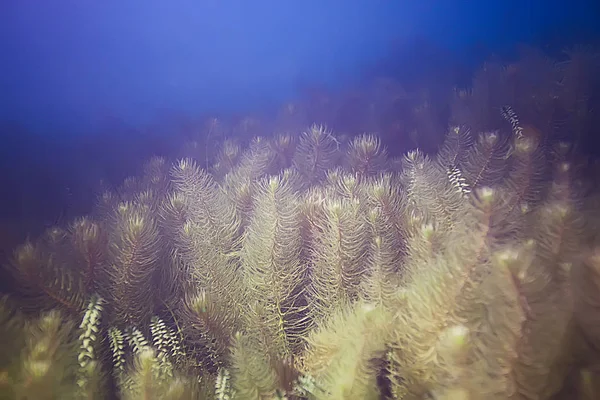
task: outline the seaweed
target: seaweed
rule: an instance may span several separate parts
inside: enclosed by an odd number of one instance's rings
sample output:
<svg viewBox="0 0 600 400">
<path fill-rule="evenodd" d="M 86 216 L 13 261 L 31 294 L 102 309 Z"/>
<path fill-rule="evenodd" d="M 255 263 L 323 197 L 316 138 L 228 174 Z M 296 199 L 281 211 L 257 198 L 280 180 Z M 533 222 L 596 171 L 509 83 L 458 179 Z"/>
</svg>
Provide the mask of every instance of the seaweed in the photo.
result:
<svg viewBox="0 0 600 400">
<path fill-rule="evenodd" d="M 600 356 L 599 257 L 597 191 L 583 190 L 581 164 L 573 149 L 552 137 L 541 137 L 521 123 L 520 112 L 499 98 L 495 117 L 486 111 L 470 121 L 467 113 L 457 114 L 460 124 L 450 126 L 438 155 L 412 150 L 400 161 L 390 159 L 382 140 L 374 132 L 354 137 L 346 144 L 324 125 L 310 125 L 304 133 L 256 138 L 246 147 L 227 138 L 213 165 L 203 170 L 203 162 L 187 156 L 171 164 L 160 158 L 149 160 L 140 179 L 128 179 L 117 192 L 102 195 L 95 213 L 75 221 L 67 229 L 55 228 L 16 249 L 10 268 L 22 286 L 0 304 L 0 388 L 3 398 L 21 398 L 300 399 L 530 399 L 595 398 Z M 483 72 L 478 78 L 473 96 L 492 96 Z M 503 117 L 509 125 L 487 130 Z"/>
</svg>

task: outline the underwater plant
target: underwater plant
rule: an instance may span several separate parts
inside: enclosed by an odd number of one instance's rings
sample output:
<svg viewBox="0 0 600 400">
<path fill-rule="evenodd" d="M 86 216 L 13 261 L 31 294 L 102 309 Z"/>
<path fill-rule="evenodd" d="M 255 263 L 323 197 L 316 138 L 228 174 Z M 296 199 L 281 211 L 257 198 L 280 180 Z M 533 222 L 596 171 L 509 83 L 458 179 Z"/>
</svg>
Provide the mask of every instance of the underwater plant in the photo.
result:
<svg viewBox="0 0 600 400">
<path fill-rule="evenodd" d="M 93 214 L 76 220 L 66 228 L 55 228 L 17 248 L 10 267 L 22 286 L 0 303 L 0 399 L 59 399 L 108 398 L 143 399 L 590 399 L 600 397 L 600 329 L 600 240 L 598 224 L 600 193 L 582 178 L 582 163 L 569 144 L 524 127 L 518 111 L 506 103 L 496 111 L 505 125 L 495 130 L 478 130 L 467 122 L 451 126 L 437 155 L 428 155 L 417 149 L 393 160 L 378 135 L 362 134 L 343 142 L 324 125 L 312 125 L 299 135 L 286 134 L 253 138 L 247 148 L 227 139 L 207 170 L 203 160 L 186 157 L 171 163 L 159 157 L 147 162 L 142 177 L 127 179 L 118 191 L 103 194 Z"/>
</svg>

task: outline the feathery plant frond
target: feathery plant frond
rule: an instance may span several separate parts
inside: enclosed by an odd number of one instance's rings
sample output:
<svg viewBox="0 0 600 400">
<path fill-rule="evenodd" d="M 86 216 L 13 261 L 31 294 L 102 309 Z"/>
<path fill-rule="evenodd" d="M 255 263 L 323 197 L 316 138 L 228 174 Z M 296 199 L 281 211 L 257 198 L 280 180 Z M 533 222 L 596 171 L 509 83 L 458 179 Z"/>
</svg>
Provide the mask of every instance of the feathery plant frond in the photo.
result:
<svg viewBox="0 0 600 400">
<path fill-rule="evenodd" d="M 283 182 L 286 182 L 286 184 L 289 188 L 289 191 L 297 196 L 301 194 L 304 187 L 303 184 L 303 178 L 297 170 L 293 168 L 286 168 L 281 171 L 278 175 Z"/>
<path fill-rule="evenodd" d="M 155 197 L 159 199 L 167 193 L 170 184 L 169 175 L 169 165 L 164 157 L 154 156 L 143 165 L 143 171 L 141 185 L 143 188 L 142 192 L 156 193 Z"/>
<path fill-rule="evenodd" d="M 405 156 L 402 182 L 405 189 L 409 208 L 423 214 L 424 219 L 435 224 L 444 231 L 451 231 L 457 221 L 456 212 L 464 202 L 463 193 L 456 190 L 449 180 L 445 171 L 420 151 L 411 151 Z"/>
<path fill-rule="evenodd" d="M 467 160 L 467 152 L 473 144 L 473 139 L 471 134 L 471 130 L 468 126 L 462 125 L 464 126 L 454 126 L 450 128 L 437 154 L 437 160 L 443 167 L 447 168 L 461 165 Z"/>
<path fill-rule="evenodd" d="M 291 167 L 293 157 L 296 151 L 297 143 L 296 137 L 290 134 L 277 134 L 271 141 L 271 147 L 276 155 L 275 168 L 277 170 L 287 169 Z"/>
<path fill-rule="evenodd" d="M 240 221 L 237 210 L 225 193 L 214 181 L 210 175 L 200 169 L 191 161 L 183 160 L 174 168 L 175 186 L 185 196 L 187 220 L 181 228 L 178 246 L 183 261 L 188 267 L 188 286 L 193 294 L 199 287 L 206 288 L 212 304 L 210 310 L 218 310 L 219 314 L 227 309 L 235 316 L 240 312 L 239 308 L 245 291 L 239 271 Z M 238 328 L 234 326 L 230 328 L 234 331 Z M 188 301 L 187 308 L 191 307 Z"/>
<path fill-rule="evenodd" d="M 25 297 L 25 306 L 41 309 L 51 309 L 57 307 L 71 314 L 76 315 L 83 311 L 86 294 L 86 283 L 79 271 L 74 271 L 68 252 L 64 251 L 67 241 L 67 235 L 65 231 L 55 228 L 46 233 L 45 237 L 35 243 L 27 241 L 15 250 L 12 265 Z"/>
<path fill-rule="evenodd" d="M 157 193 L 152 190 L 147 189 L 136 193 L 133 197 L 132 202 L 140 206 L 147 208 L 152 213 L 156 212 L 158 207 L 160 204 L 162 199 Z"/>
<path fill-rule="evenodd" d="M 469 128 L 464 126 L 454 126 L 449 131 L 444 142 L 437 155 L 437 161 L 446 172 L 448 179 L 453 187 L 464 196 L 468 196 L 472 189 L 469 184 L 461 169 L 462 165 L 466 162 L 469 150 L 473 144 Z"/>
<path fill-rule="evenodd" d="M 115 316 L 120 324 L 127 326 L 131 324 L 138 325 L 148 321 L 154 312 L 155 300 L 153 296 L 154 279 L 160 257 L 160 238 L 156 221 L 146 208 L 130 203 L 121 203 L 116 211 L 115 220 L 115 227 L 109 238 L 108 263 L 105 272 L 110 283 L 106 288 L 107 293 L 103 297 L 110 299 Z"/>
<path fill-rule="evenodd" d="M 405 239 L 406 235 L 405 216 L 407 204 L 406 195 L 403 190 L 402 183 L 396 174 L 385 173 L 381 176 L 369 181 L 364 188 L 365 197 L 368 207 L 376 209 L 380 212 L 382 218 L 378 221 L 381 225 L 374 226 L 378 234 L 391 229 L 393 234 L 396 238 L 396 243 L 399 249 L 405 247 L 401 242 Z"/>
<path fill-rule="evenodd" d="M 162 400 L 187 400 L 200 399 L 198 395 L 199 393 L 194 382 L 184 377 L 177 376 L 173 376 L 165 371 L 154 349 L 150 347 L 143 347 L 136 355 L 134 367 L 130 373 L 132 385 L 126 389 L 121 393 L 123 399 L 135 400 L 142 399 L 147 400 L 151 399 Z"/>
<path fill-rule="evenodd" d="M 387 306 L 391 306 L 394 303 L 390 300 L 395 298 L 396 292 L 402 283 L 403 275 L 402 277 L 401 264 L 402 260 L 401 249 L 398 245 L 398 238 L 392 228 L 385 231 L 378 232 L 377 227 L 386 226 L 386 221 L 381 221 L 385 218 L 378 209 L 373 209 L 369 212 L 368 219 L 373 234 L 365 266 L 365 275 L 361 283 L 361 293 L 366 300 L 374 304 Z"/>
<path fill-rule="evenodd" d="M 174 245 L 178 245 L 180 238 L 180 232 L 181 228 L 190 217 L 189 205 L 190 199 L 188 195 L 181 191 L 173 191 L 163 201 L 159 210 L 159 224 L 167 233 L 168 238 L 172 241 Z"/>
<path fill-rule="evenodd" d="M 229 173 L 225 176 L 223 186 L 225 191 L 234 202 L 238 210 L 245 219 L 248 219 L 253 209 L 253 200 L 256 189 L 257 182 L 263 177 L 271 173 L 274 173 L 277 166 L 277 155 L 266 138 L 259 137 L 255 137 L 249 147 L 243 154 L 240 163 Z"/>
<path fill-rule="evenodd" d="M 76 220 L 71 224 L 69 229 L 73 244 L 74 249 L 73 262 L 79 265 L 86 287 L 90 291 L 97 290 L 98 281 L 97 280 L 102 268 L 106 262 L 107 240 L 107 236 L 105 231 L 100 224 L 88 218 L 84 217 Z"/>
<path fill-rule="evenodd" d="M 0 399 L 103 399 L 108 397 L 104 387 L 103 374 L 94 353 L 94 344 L 98 330 L 97 310 L 99 305 L 98 299 L 91 300 L 79 329 L 80 335 L 77 340 L 75 326 L 72 320 L 57 310 L 52 310 L 33 317 L 25 318 L 19 313 L 12 312 L 3 298 L 0 304 L 0 335 L 3 342 L 0 358 Z"/>
<path fill-rule="evenodd" d="M 130 176 L 125 178 L 121 185 L 115 189 L 114 197 L 113 204 L 117 205 L 122 202 L 130 202 L 135 200 L 137 194 L 147 189 L 144 185 L 140 178 L 134 176 Z"/>
<path fill-rule="evenodd" d="M 387 149 L 383 146 L 379 137 L 371 134 L 364 134 L 353 139 L 350 143 L 347 153 L 347 161 L 352 172 L 360 178 L 366 178 L 386 171 L 387 167 Z"/>
<path fill-rule="evenodd" d="M 506 169 L 506 162 L 509 150 L 509 140 L 498 131 L 488 131 L 478 135 L 474 145 L 468 150 L 464 161 L 458 165 L 471 189 L 483 186 L 493 186 L 501 182 L 504 177 Z"/>
<path fill-rule="evenodd" d="M 533 393 L 537 393 L 543 398 L 548 398 L 560 388 L 569 368 L 570 342 L 572 331 L 571 316 L 574 305 L 569 296 L 565 297 L 565 282 L 553 279 L 552 272 L 544 261 L 537 256 L 535 251 L 536 243 L 532 239 L 521 245 L 507 247 L 496 252 L 491 256 L 493 266 L 480 288 L 479 298 L 486 304 L 489 317 L 485 320 L 480 316 L 481 321 L 488 326 L 474 337 L 475 347 L 485 344 L 489 352 L 475 364 L 485 372 L 482 376 L 495 377 L 479 383 L 480 396 L 487 397 L 495 393 L 507 396 L 514 394 L 527 398 Z M 473 312 L 475 316 L 480 311 L 477 307 Z M 506 346 L 510 348 L 510 352 L 505 351 Z M 496 353 L 501 357 L 491 357 Z"/>
<path fill-rule="evenodd" d="M 261 181 L 256 200 L 255 217 L 251 219 L 244 238 L 241 259 L 246 284 L 249 288 L 249 301 L 261 304 L 256 309 L 262 310 L 262 315 L 253 315 L 250 311 L 246 311 L 250 330 L 261 336 L 274 356 L 284 358 L 290 356 L 299 344 L 299 340 L 306 326 L 305 298 L 302 287 L 305 282 L 306 268 L 301 257 L 303 242 L 301 231 L 301 216 L 297 197 L 294 189 L 283 176 L 272 176 Z"/>
<path fill-rule="evenodd" d="M 193 159 L 189 158 L 185 158 L 177 161 L 171 168 L 171 176 L 175 185 L 175 189 L 188 198 L 191 198 L 199 192 L 202 187 L 202 184 L 214 184 L 211 179 L 209 174 L 203 171 Z"/>
<path fill-rule="evenodd" d="M 312 236 L 311 251 L 311 282 L 308 289 L 311 314 L 314 320 L 318 321 L 325 317 L 335 310 L 343 308 L 353 301 L 357 299 L 360 294 L 360 284 L 365 268 L 368 240 L 370 232 L 370 228 L 362 209 L 360 202 L 356 200 L 325 198 L 323 204 L 323 215 L 321 219 L 316 220 Z"/>
<path fill-rule="evenodd" d="M 182 192 L 178 191 L 174 191 L 165 196 L 158 208 L 158 223 L 162 239 L 164 252 L 163 256 L 165 259 L 163 267 L 159 271 L 161 276 L 159 278 L 164 290 L 161 294 L 165 305 L 172 308 L 177 306 L 181 299 L 180 293 L 185 290 L 187 283 L 187 279 L 190 275 L 191 266 L 187 261 L 184 250 L 190 245 L 183 234 L 182 229 L 186 224 L 190 217 L 189 205 L 190 199 Z"/>
<path fill-rule="evenodd" d="M 50 308 L 58 306 L 76 316 L 84 311 L 86 299 L 97 287 L 101 268 L 105 263 L 107 244 L 105 231 L 100 224 L 87 217 L 81 217 L 72 222 L 67 231 L 57 227 L 48 230 L 43 237 L 35 242 L 27 242 L 15 250 L 13 261 L 14 272 L 26 295 L 33 307 L 37 308 L 41 305 Z"/>
<path fill-rule="evenodd" d="M 12 389 L 15 398 L 49 399 L 68 398 L 73 393 L 75 386 L 77 369 L 76 365 L 76 342 L 71 340 L 74 326 L 71 322 L 62 318 L 59 312 L 53 310 L 42 315 L 38 319 L 29 321 L 25 328 L 25 337 L 26 343 L 21 355 L 20 366 L 17 376 L 13 382 Z"/>
<path fill-rule="evenodd" d="M 106 190 L 97 196 L 94 210 L 92 211 L 91 216 L 96 220 L 105 222 L 106 225 L 109 225 L 113 218 L 114 211 L 121 200 L 117 193 L 114 191 Z"/>
<path fill-rule="evenodd" d="M 462 399 L 466 399 L 472 396 L 473 391 L 469 385 L 463 384 L 471 375 L 470 369 L 472 366 L 468 357 L 468 351 L 472 347 L 470 330 L 464 325 L 460 324 L 455 324 L 449 326 L 443 330 L 436 344 L 434 350 L 438 359 L 437 364 L 438 370 L 435 371 L 430 382 L 429 394 L 434 398 Z"/>
<path fill-rule="evenodd" d="M 184 297 L 175 312 L 191 354 L 196 354 L 205 367 L 215 371 L 218 367 L 227 363 L 227 356 L 232 336 L 239 327 L 239 318 L 245 298 L 245 289 L 239 269 L 238 255 L 240 243 L 240 219 L 235 206 L 211 177 L 190 160 L 181 160 L 172 172 L 175 180 L 175 188 L 184 195 L 180 202 L 185 202 L 185 214 L 187 218 L 178 234 L 177 246 L 181 259 L 186 267 L 184 272 Z"/>
<path fill-rule="evenodd" d="M 495 199 L 494 190 L 487 188 L 480 188 L 473 195 L 469 214 L 465 214 L 465 224 L 450 237 L 445 244 L 444 248 L 429 255 L 428 259 L 417 257 L 409 257 L 410 274 L 402 298 L 398 299 L 398 305 L 391 342 L 390 369 L 393 390 L 398 397 L 417 398 L 428 393 L 442 383 L 435 380 L 432 374 L 440 369 L 434 349 L 445 326 L 462 323 L 460 316 L 469 305 L 473 290 L 479 285 L 487 270 L 484 266 L 488 250 L 487 243 L 490 230 L 490 221 Z"/>
<path fill-rule="evenodd" d="M 523 136 L 520 139 L 516 138 L 514 142 L 514 148 L 510 160 L 512 164 L 503 183 L 507 195 L 506 204 L 497 212 L 503 215 L 502 219 L 505 223 L 506 231 L 515 236 L 521 232 L 524 219 L 522 217 L 530 212 L 538 203 L 543 195 L 542 190 L 544 186 L 544 182 L 547 177 L 545 154 L 541 150 L 539 143 L 534 138 Z"/>
<path fill-rule="evenodd" d="M 579 196 L 573 185 L 572 179 L 569 175 L 571 165 L 565 162 L 555 166 L 556 171 L 546 198 L 535 211 L 531 213 L 531 220 L 528 225 L 528 235 L 536 240 L 538 256 L 548 265 L 556 265 L 556 273 L 562 269 L 557 265 L 577 263 L 580 256 L 579 252 L 584 244 L 586 227 Z"/>
<path fill-rule="evenodd" d="M 230 139 L 226 139 L 222 144 L 218 153 L 217 158 L 213 166 L 212 170 L 215 176 L 219 178 L 222 178 L 235 168 L 239 163 L 243 153 L 240 145 L 237 141 Z"/>
<path fill-rule="evenodd" d="M 235 392 L 234 398 L 254 400 L 273 397 L 278 387 L 278 378 L 276 372 L 271 366 L 270 362 L 267 355 L 261 348 L 259 344 L 253 342 L 251 338 L 238 332 L 234 337 L 232 349 L 232 373 L 233 385 Z"/>
<path fill-rule="evenodd" d="M 335 164 L 340 156 L 339 141 L 334 137 L 333 133 L 324 126 L 320 125 L 312 125 L 308 130 L 302 133 L 293 161 L 294 166 L 304 178 L 306 184 L 312 184 L 319 183 L 324 177 L 325 172 Z"/>
<path fill-rule="evenodd" d="M 176 189 L 187 197 L 187 207 L 188 219 L 201 229 L 206 230 L 208 238 L 213 246 L 223 252 L 227 252 L 235 249 L 240 222 L 235 209 L 225 194 L 209 174 L 202 170 L 191 160 L 182 160 L 173 168 L 172 173 Z"/>
<path fill-rule="evenodd" d="M 367 215 L 371 233 L 368 274 L 365 284 L 371 287 L 367 291 L 374 295 L 388 297 L 385 293 L 398 285 L 403 278 L 404 273 L 403 266 L 407 250 L 408 228 L 406 222 L 406 201 L 398 177 L 389 173 L 368 182 L 364 190 L 368 210 Z M 372 290 L 379 294 L 375 294 Z"/>
<path fill-rule="evenodd" d="M 360 201 L 365 196 L 364 192 L 365 188 L 364 182 L 361 181 L 360 177 L 353 173 L 344 172 L 342 169 L 334 169 L 327 172 L 327 187 L 331 188 L 333 196 L 347 199 L 353 201 Z"/>
<path fill-rule="evenodd" d="M 202 367 L 212 372 L 216 371 L 219 367 L 229 365 L 229 351 L 235 331 L 240 325 L 240 318 L 238 309 L 232 312 L 232 305 L 224 302 L 203 287 L 195 290 L 189 289 L 185 292 L 185 298 L 182 305 L 176 311 L 187 346 L 196 353 L 190 355 L 195 356 L 196 362 L 202 364 Z M 233 307 L 241 308 L 240 304 Z"/>
<path fill-rule="evenodd" d="M 406 247 L 407 251 L 402 264 L 404 279 L 410 274 L 412 266 L 426 264 L 433 257 L 445 248 L 447 239 L 446 232 L 437 228 L 436 224 L 428 222 L 419 214 L 412 209 L 408 216 L 406 224 L 409 233 L 406 240 Z"/>
<path fill-rule="evenodd" d="M 357 304 L 344 306 L 338 310 L 318 328 L 310 333 L 307 338 L 307 347 L 302 360 L 304 372 L 312 377 L 319 383 L 321 390 L 312 393 L 311 399 L 380 399 L 380 393 L 377 382 L 378 373 L 376 359 L 383 357 L 385 353 L 387 337 L 391 323 L 390 315 L 383 307 L 370 304 L 359 302 Z"/>
<path fill-rule="evenodd" d="M 331 187 L 314 186 L 302 193 L 300 205 L 303 218 L 304 235 L 307 239 L 311 238 L 313 233 L 317 231 L 316 224 L 317 226 L 318 221 L 322 219 L 325 213 L 325 208 L 324 206 L 326 198 L 335 197 L 336 195 Z"/>
</svg>

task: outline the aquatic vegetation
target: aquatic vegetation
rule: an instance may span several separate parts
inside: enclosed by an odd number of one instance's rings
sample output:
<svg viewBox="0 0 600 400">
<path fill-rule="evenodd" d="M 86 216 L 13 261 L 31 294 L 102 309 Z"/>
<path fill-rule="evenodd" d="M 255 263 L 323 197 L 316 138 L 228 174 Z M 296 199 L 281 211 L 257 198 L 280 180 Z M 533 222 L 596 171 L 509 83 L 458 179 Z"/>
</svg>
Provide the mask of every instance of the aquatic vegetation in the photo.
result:
<svg viewBox="0 0 600 400">
<path fill-rule="evenodd" d="M 501 129 L 478 131 L 466 122 L 451 126 L 436 156 L 413 150 L 394 160 L 376 134 L 363 134 L 344 142 L 324 125 L 310 125 L 299 135 L 285 134 L 254 138 L 246 148 L 227 140 L 210 168 L 189 156 L 172 163 L 160 158 L 149 160 L 141 177 L 125 181 L 119 190 L 102 195 L 95 213 L 17 247 L 11 267 L 23 287 L 0 304 L 0 394 L 6 398 L 110 398 L 115 393 L 129 399 L 302 399 L 589 399 L 599 396 L 600 245 L 598 227 L 600 193 L 585 185 L 578 156 L 568 144 L 523 126 L 518 110 L 506 105 L 496 111 L 505 124 Z"/>
</svg>

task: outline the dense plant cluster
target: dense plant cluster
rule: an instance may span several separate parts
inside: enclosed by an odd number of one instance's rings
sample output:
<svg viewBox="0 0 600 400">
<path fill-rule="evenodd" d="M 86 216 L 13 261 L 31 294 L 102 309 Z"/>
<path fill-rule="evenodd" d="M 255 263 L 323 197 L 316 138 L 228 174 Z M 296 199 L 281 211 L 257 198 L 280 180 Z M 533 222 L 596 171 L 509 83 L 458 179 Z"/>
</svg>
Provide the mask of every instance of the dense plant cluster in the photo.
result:
<svg viewBox="0 0 600 400">
<path fill-rule="evenodd" d="M 311 124 L 299 132 L 275 131 L 273 135 L 223 138 L 214 157 L 194 157 L 193 152 L 173 162 L 157 157 L 147 162 L 141 177 L 127 179 L 118 190 L 105 192 L 93 214 L 73 221 L 67 228 L 56 227 L 16 248 L 10 268 L 22 286 L 0 305 L 0 398 L 37 399 L 99 398 L 162 399 L 589 399 L 599 396 L 600 296 L 600 193 L 581 174 L 587 166 L 561 134 L 566 126 L 584 125 L 586 116 L 564 122 L 558 110 L 579 106 L 586 93 L 577 91 L 576 100 L 563 98 L 577 89 L 550 79 L 537 91 L 526 85 L 519 93 L 536 93 L 526 100 L 517 95 L 500 104 L 488 101 L 488 85 L 480 77 L 470 92 L 456 92 L 445 140 L 435 156 L 416 149 L 393 158 L 376 134 L 338 136 L 324 125 Z M 502 74 L 522 76 L 507 68 Z"/>
</svg>

